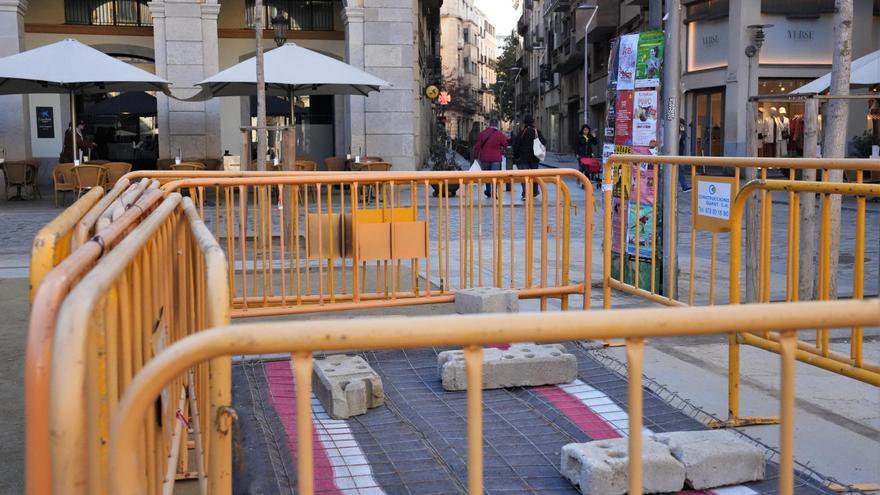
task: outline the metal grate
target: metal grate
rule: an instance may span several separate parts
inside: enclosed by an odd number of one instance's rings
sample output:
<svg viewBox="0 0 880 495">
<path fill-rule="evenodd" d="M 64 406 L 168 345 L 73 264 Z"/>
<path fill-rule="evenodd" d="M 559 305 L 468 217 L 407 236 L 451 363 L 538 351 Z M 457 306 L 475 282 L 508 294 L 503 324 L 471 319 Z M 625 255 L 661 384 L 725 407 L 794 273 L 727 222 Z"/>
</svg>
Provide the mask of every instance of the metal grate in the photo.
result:
<svg viewBox="0 0 880 495">
<path fill-rule="evenodd" d="M 152 26 L 152 19 L 148 5 L 148 0 L 65 0 L 65 22 L 69 24 L 107 26 Z"/>
<path fill-rule="evenodd" d="M 338 0 L 265 0 L 263 8 L 263 29 L 271 29 L 271 19 L 281 13 L 289 20 L 289 29 L 299 31 L 334 31 L 334 14 L 337 9 Z M 246 0 L 246 24 L 248 28 L 255 28 L 255 9 L 254 0 Z"/>
</svg>

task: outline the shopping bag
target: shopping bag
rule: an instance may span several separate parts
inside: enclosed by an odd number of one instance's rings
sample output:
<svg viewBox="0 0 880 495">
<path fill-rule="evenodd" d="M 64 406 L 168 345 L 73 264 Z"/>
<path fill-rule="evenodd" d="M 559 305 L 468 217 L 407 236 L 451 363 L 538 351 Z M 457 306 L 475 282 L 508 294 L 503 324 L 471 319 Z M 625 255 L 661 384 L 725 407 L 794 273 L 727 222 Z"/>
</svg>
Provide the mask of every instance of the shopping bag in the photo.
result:
<svg viewBox="0 0 880 495">
<path fill-rule="evenodd" d="M 544 160 L 546 156 L 546 148 L 539 138 L 536 137 L 533 142 L 533 153 L 536 158 L 540 161 Z"/>
</svg>

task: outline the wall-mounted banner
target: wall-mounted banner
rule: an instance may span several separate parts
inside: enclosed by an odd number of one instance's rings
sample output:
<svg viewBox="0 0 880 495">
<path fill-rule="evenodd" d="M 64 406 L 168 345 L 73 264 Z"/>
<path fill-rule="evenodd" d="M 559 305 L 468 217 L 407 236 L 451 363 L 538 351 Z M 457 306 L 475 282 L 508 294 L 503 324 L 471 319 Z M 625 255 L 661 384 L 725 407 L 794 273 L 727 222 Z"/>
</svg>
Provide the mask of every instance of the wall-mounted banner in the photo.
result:
<svg viewBox="0 0 880 495">
<path fill-rule="evenodd" d="M 639 34 L 630 34 L 620 38 L 618 59 L 619 57 L 618 65 L 617 90 L 631 90 L 635 89 L 635 76 L 639 38 Z"/>
<path fill-rule="evenodd" d="M 696 202 L 695 221 L 696 229 L 719 233 L 730 231 L 730 218 L 732 203 L 738 191 L 738 184 L 735 178 L 727 177 L 703 176 L 697 175 L 694 187 L 696 194 Z"/>
<path fill-rule="evenodd" d="M 660 80 L 663 70 L 664 46 L 665 39 L 663 33 L 658 31 L 641 33 L 639 37 L 636 71 L 635 76 L 635 88 L 657 88 L 660 84 Z"/>
</svg>

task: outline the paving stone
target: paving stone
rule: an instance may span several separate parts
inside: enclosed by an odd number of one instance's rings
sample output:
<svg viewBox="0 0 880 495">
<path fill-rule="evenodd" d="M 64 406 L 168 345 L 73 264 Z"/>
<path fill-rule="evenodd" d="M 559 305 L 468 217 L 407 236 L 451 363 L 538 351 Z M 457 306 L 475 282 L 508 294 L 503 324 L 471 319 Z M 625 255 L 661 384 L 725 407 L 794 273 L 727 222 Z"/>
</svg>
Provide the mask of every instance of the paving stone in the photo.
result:
<svg viewBox="0 0 880 495">
<path fill-rule="evenodd" d="M 624 495 L 628 490 L 628 438 L 614 439 L 568 444 L 562 448 L 561 459 L 561 472 L 571 483 L 578 486 L 583 495 Z M 643 493 L 662 493 L 679 491 L 685 486 L 685 466 L 672 456 L 668 446 L 646 437 L 643 441 L 642 461 L 643 465 Z"/>
<path fill-rule="evenodd" d="M 331 355 L 323 358 L 316 357 L 314 362 L 313 385 L 314 392 L 329 415 L 335 419 L 346 419 L 350 417 L 366 413 L 368 409 L 380 406 L 384 403 L 384 393 L 381 378 L 361 356 L 341 355 Z"/>
<path fill-rule="evenodd" d="M 475 288 L 463 289 L 456 291 L 454 304 L 456 313 L 461 314 L 506 313 L 514 313 L 519 312 L 519 304 L 517 292 L 512 290 L 492 287 Z"/>
<path fill-rule="evenodd" d="M 560 344 L 539 345 L 532 343 L 517 343 L 504 350 L 493 348 L 485 348 L 482 375 L 482 389 L 491 389 L 568 383 L 574 380 L 577 374 L 577 361 L 574 355 L 567 353 L 565 347 Z M 438 367 L 443 388 L 448 391 L 466 390 L 467 384 L 464 355 L 463 351 L 443 351 L 438 356 Z"/>
<path fill-rule="evenodd" d="M 731 432 L 722 430 L 705 430 L 664 433 L 654 435 L 654 439 L 668 446 L 673 456 L 685 465 L 687 485 L 696 490 L 763 480 L 765 476 L 765 463 L 764 453 L 762 449 L 747 442 Z"/>
</svg>

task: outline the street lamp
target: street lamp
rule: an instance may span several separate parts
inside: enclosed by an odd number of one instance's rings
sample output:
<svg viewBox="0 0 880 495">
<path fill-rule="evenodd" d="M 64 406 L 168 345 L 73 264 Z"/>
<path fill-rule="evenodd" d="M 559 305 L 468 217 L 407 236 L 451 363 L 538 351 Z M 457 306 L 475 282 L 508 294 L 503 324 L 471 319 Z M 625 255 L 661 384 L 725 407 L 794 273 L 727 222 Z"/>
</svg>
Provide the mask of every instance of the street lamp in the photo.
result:
<svg viewBox="0 0 880 495">
<path fill-rule="evenodd" d="M 577 10 L 592 10 L 592 14 L 585 25 L 584 32 L 584 124 L 589 125 L 589 55 L 589 30 L 598 10 L 598 5 L 593 5 L 581 4 L 577 6 Z"/>
<path fill-rule="evenodd" d="M 277 46 L 280 47 L 284 45 L 287 40 L 286 36 L 289 29 L 289 23 L 288 19 L 281 10 L 278 10 L 276 15 L 271 20 L 271 24 L 274 30 L 274 40 Z"/>
</svg>

